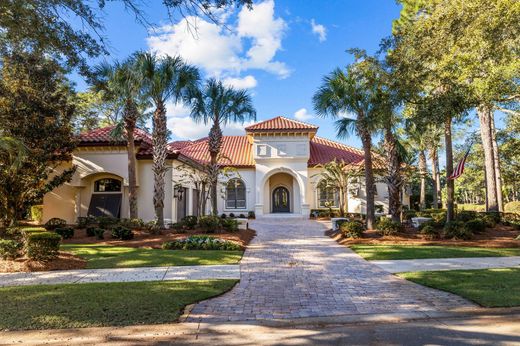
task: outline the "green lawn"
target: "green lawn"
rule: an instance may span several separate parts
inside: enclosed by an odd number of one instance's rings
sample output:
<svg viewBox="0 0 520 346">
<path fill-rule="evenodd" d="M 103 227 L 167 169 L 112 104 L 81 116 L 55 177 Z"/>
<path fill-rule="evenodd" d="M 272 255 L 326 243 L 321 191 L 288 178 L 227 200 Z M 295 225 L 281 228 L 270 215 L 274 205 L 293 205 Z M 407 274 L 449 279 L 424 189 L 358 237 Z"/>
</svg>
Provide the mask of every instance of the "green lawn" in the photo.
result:
<svg viewBox="0 0 520 346">
<path fill-rule="evenodd" d="M 357 245 L 350 245 L 350 248 L 367 260 L 389 260 L 412 259 L 441 258 L 483 257 L 493 257 L 516 256 L 520 256 L 520 248 L 490 248 L 468 247 L 427 246 L 399 245 Z"/>
<path fill-rule="evenodd" d="M 485 307 L 505 307 L 520 306 L 520 268 L 505 268 L 501 269 L 469 270 L 400 273 L 399 276 L 417 283 L 423 285 L 450 292 L 471 300 Z"/>
<path fill-rule="evenodd" d="M 75 328 L 101 326 L 116 326 L 142 324 L 153 324 L 174 322 L 180 315 L 184 306 L 221 294 L 234 286 L 237 280 L 199 280 L 195 281 L 164 281 L 121 283 L 100 283 L 27 286 L 0 288 L 0 330 L 9 329 L 30 329 Z"/>
<path fill-rule="evenodd" d="M 153 266 L 171 266 L 202 265 L 235 264 L 239 262 L 242 256 L 243 251 L 191 250 L 167 250 L 138 248 L 100 245 L 92 244 L 65 244 L 61 246 L 61 250 L 71 252 L 87 260 L 87 269 L 108 268 L 140 267 Z"/>
</svg>

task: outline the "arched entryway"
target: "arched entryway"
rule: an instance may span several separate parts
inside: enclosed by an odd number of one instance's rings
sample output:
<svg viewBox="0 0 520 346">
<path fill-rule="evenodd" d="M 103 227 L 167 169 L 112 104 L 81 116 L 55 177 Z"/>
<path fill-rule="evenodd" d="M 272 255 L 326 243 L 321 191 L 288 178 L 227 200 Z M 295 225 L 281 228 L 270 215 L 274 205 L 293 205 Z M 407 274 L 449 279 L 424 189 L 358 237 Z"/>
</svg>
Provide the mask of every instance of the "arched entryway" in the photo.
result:
<svg viewBox="0 0 520 346">
<path fill-rule="evenodd" d="M 290 213 L 290 199 L 291 199 L 289 190 L 283 186 L 279 186 L 274 189 L 272 195 L 272 213 Z"/>
</svg>

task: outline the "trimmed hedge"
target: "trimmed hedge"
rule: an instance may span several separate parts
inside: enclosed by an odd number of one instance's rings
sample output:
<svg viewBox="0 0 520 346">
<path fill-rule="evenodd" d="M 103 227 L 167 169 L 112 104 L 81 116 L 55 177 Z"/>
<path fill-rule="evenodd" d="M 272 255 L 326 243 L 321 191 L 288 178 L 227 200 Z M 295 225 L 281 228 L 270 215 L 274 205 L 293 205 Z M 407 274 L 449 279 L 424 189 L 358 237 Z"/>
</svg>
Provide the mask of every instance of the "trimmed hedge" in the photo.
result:
<svg viewBox="0 0 520 346">
<path fill-rule="evenodd" d="M 181 221 L 188 229 L 194 229 L 196 226 L 198 222 L 198 220 L 197 216 L 190 215 L 182 218 Z"/>
<path fill-rule="evenodd" d="M 166 242 L 162 244 L 162 248 L 166 250 L 223 250 L 234 251 L 241 250 L 241 246 L 233 242 L 216 238 L 210 236 L 200 235 L 194 235 L 184 239 Z"/>
<path fill-rule="evenodd" d="M 0 239 L 0 258 L 1 258 L 5 260 L 11 260 L 15 259 L 20 256 L 20 250 L 22 247 L 22 243 L 19 242 L 15 240 Z"/>
<path fill-rule="evenodd" d="M 199 226 L 207 233 L 213 233 L 218 230 L 221 224 L 221 219 L 217 216 L 203 216 L 199 218 Z M 230 216 L 231 218 L 231 213 Z"/>
<path fill-rule="evenodd" d="M 33 260 L 42 261 L 46 261 L 51 260 L 57 257 L 58 255 L 61 239 L 62 239 L 60 235 L 53 232 L 37 232 L 29 235 L 26 240 L 26 252 L 28 257 Z"/>
<path fill-rule="evenodd" d="M 123 226 L 117 226 L 112 229 L 112 230 L 111 234 L 113 238 L 116 238 L 122 240 L 128 240 L 133 239 L 134 235 L 134 233 L 130 229 Z"/>
<path fill-rule="evenodd" d="M 394 235 L 403 230 L 403 225 L 399 222 L 394 221 L 389 218 L 385 217 L 382 217 L 376 224 L 376 228 L 379 233 L 385 236 L 387 236 Z"/>
<path fill-rule="evenodd" d="M 74 229 L 70 227 L 58 227 L 60 228 L 56 228 L 54 231 L 58 234 L 64 239 L 69 239 L 73 237 L 74 235 Z"/>
<path fill-rule="evenodd" d="M 341 233 L 344 237 L 351 238 L 358 238 L 362 237 L 363 233 L 365 230 L 364 224 L 358 221 L 344 221 L 339 224 L 339 229 Z"/>
<path fill-rule="evenodd" d="M 229 232 L 234 232 L 238 231 L 238 227 L 239 225 L 237 220 L 233 219 L 222 219 L 221 222 L 223 229 Z"/>
<path fill-rule="evenodd" d="M 66 226 L 66 220 L 59 218 L 50 218 L 45 224 L 45 229 L 48 230 L 54 230 L 57 228 Z"/>
</svg>

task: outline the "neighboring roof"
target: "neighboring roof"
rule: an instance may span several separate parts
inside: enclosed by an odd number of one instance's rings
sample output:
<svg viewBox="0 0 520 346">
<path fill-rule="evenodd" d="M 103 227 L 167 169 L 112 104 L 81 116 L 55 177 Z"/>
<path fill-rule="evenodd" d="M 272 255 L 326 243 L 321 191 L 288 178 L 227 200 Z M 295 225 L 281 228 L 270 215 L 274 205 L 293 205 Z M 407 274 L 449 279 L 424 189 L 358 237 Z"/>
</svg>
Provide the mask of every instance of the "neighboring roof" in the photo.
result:
<svg viewBox="0 0 520 346">
<path fill-rule="evenodd" d="M 193 144 L 194 142 L 190 140 L 185 140 L 183 141 L 175 141 L 168 144 L 170 148 L 174 150 L 178 150 L 183 149 L 183 148 Z"/>
<path fill-rule="evenodd" d="M 223 136 L 222 143 L 221 152 L 219 160 L 219 164 L 223 166 L 230 166 L 239 168 L 254 167 L 255 163 L 253 159 L 252 150 L 252 145 L 248 140 L 246 136 Z M 204 138 L 195 142 L 191 145 L 187 146 L 180 150 L 180 154 L 192 160 L 206 165 L 210 160 L 210 156 L 208 148 L 208 139 Z"/>
<path fill-rule="evenodd" d="M 354 164 L 360 164 L 364 158 L 363 151 L 343 144 L 323 138 L 315 136 L 310 142 L 310 157 L 308 162 L 308 166 L 314 166 L 327 163 L 333 160 L 342 161 Z"/>
<path fill-rule="evenodd" d="M 282 116 L 279 116 L 250 126 L 245 128 L 246 132 L 274 132 L 278 131 L 299 132 L 313 132 L 318 130 L 317 126 L 298 121 L 291 119 L 286 118 Z"/>
</svg>

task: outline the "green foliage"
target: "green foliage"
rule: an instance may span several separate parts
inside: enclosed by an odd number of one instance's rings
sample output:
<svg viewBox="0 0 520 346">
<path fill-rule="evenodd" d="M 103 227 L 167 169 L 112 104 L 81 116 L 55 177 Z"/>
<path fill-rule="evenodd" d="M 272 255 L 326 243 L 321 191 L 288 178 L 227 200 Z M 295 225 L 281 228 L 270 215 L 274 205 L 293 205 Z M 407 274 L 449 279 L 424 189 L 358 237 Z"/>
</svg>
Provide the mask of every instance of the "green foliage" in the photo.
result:
<svg viewBox="0 0 520 346">
<path fill-rule="evenodd" d="M 70 227 L 59 227 L 54 230 L 57 234 L 58 234 L 64 239 L 69 239 L 73 237 L 74 235 L 74 229 Z"/>
<path fill-rule="evenodd" d="M 15 259 L 20 256 L 20 251 L 22 248 L 22 243 L 19 242 L 15 240 L 1 239 L 0 240 L 0 258 L 1 258 L 5 260 L 11 260 Z"/>
<path fill-rule="evenodd" d="M 481 219 L 485 222 L 486 226 L 486 227 L 493 228 L 499 223 L 501 222 L 501 216 L 499 212 L 484 212 L 479 214 L 479 218 Z"/>
<path fill-rule="evenodd" d="M 471 239 L 473 237 L 473 233 L 470 229 L 466 228 L 464 223 L 460 221 L 450 221 L 445 224 L 444 229 L 444 237 L 450 239 L 467 240 Z"/>
<path fill-rule="evenodd" d="M 123 226 L 129 228 L 141 228 L 145 227 L 145 223 L 142 219 L 138 218 L 133 219 L 123 218 L 124 219 L 120 219 L 118 223 Z"/>
<path fill-rule="evenodd" d="M 403 230 L 403 225 L 399 222 L 394 221 L 389 218 L 385 217 L 383 217 L 376 223 L 376 227 L 379 233 L 385 236 L 395 235 Z"/>
<path fill-rule="evenodd" d="M 363 223 L 358 221 L 347 221 L 345 222 L 341 222 L 339 225 L 339 229 L 342 235 L 347 238 L 361 238 L 363 235 L 364 230 L 365 232 L 365 228 Z"/>
<path fill-rule="evenodd" d="M 472 220 L 474 220 L 478 218 L 478 213 L 475 211 L 460 211 L 456 216 L 456 220 L 459 221 L 466 222 Z"/>
<path fill-rule="evenodd" d="M 153 234 L 160 232 L 160 228 L 156 220 L 151 220 L 153 221 L 146 222 L 144 225 L 145 230 Z M 183 225 L 182 223 L 179 224 Z"/>
<path fill-rule="evenodd" d="M 520 201 L 514 201 L 512 202 L 506 203 L 504 207 L 505 212 L 520 214 Z"/>
<path fill-rule="evenodd" d="M 59 218 L 50 218 L 45 224 L 45 229 L 50 230 L 54 230 L 57 228 L 66 226 L 66 220 Z"/>
<path fill-rule="evenodd" d="M 87 217 L 78 217 L 77 222 L 78 229 L 79 228 L 85 228 L 89 226 L 97 223 L 97 221 L 95 217 L 89 216 Z"/>
<path fill-rule="evenodd" d="M 104 239 L 104 234 L 105 230 L 101 228 L 97 227 L 89 227 L 86 229 L 86 233 L 88 237 L 95 237 L 100 240 L 103 239 Z"/>
<path fill-rule="evenodd" d="M 465 224 L 464 226 L 467 231 L 478 234 L 479 233 L 483 233 L 486 229 L 486 225 L 484 221 L 480 219 L 475 219 L 471 220 L 468 220 Z"/>
<path fill-rule="evenodd" d="M 221 217 L 223 219 L 227 218 L 227 216 L 224 212 L 223 214 L 222 212 Z"/>
<path fill-rule="evenodd" d="M 219 217 L 210 215 L 211 216 L 203 216 L 199 218 L 199 224 L 202 229 L 206 232 L 209 233 L 213 233 L 218 230 L 221 224 L 221 220 Z"/>
<path fill-rule="evenodd" d="M 111 233 L 112 238 L 114 238 L 122 240 L 129 240 L 133 239 L 134 235 L 133 231 L 130 229 L 123 226 L 118 225 L 118 226 L 113 227 Z"/>
<path fill-rule="evenodd" d="M 416 211 L 412 210 L 407 210 L 403 212 L 403 218 L 406 220 L 410 220 L 415 217 L 417 216 L 417 215 Z"/>
<path fill-rule="evenodd" d="M 27 255 L 30 259 L 38 261 L 46 261 L 51 260 L 57 257 L 60 245 L 61 240 L 61 236 L 55 233 L 51 232 L 36 232 L 31 234 L 26 238 L 26 242 L 25 246 Z"/>
<path fill-rule="evenodd" d="M 238 231 L 238 221 L 234 219 L 223 219 L 222 221 L 221 219 L 221 224 L 224 230 L 228 232 L 234 232 Z"/>
<path fill-rule="evenodd" d="M 120 220 L 116 218 L 108 216 L 104 216 L 100 217 L 97 217 L 96 220 L 98 224 L 99 227 L 105 229 L 109 229 L 114 227 L 120 223 Z"/>
<path fill-rule="evenodd" d="M 440 229 L 435 227 L 430 224 L 423 224 L 425 225 L 421 228 L 420 233 L 425 236 L 426 239 L 431 240 L 437 239 L 440 238 L 441 233 Z"/>
<path fill-rule="evenodd" d="M 35 206 L 31 206 L 30 211 L 31 216 L 31 220 L 41 223 L 43 216 L 43 205 L 33 205 Z"/>
<path fill-rule="evenodd" d="M 168 250 L 223 250 L 234 251 L 242 249 L 238 244 L 233 242 L 216 238 L 210 236 L 198 235 L 194 235 L 184 239 L 167 242 L 163 243 L 162 248 Z"/>
<path fill-rule="evenodd" d="M 194 229 L 198 222 L 198 220 L 197 216 L 189 215 L 191 216 L 186 216 L 180 221 L 189 229 Z"/>
</svg>

